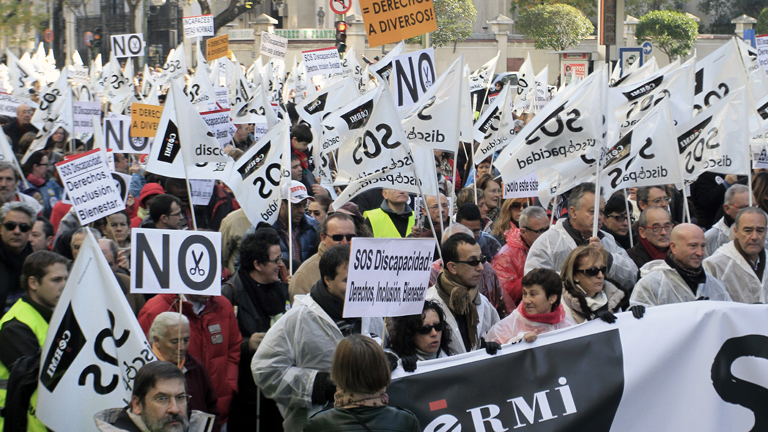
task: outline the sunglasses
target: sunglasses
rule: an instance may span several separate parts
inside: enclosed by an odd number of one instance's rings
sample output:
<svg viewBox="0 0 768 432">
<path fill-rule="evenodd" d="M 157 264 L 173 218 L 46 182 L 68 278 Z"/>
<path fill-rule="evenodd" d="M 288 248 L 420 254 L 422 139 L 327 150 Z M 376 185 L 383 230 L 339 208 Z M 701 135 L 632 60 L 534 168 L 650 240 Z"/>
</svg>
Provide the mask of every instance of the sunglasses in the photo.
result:
<svg viewBox="0 0 768 432">
<path fill-rule="evenodd" d="M 622 223 L 628 219 L 629 218 L 625 215 L 607 215 L 606 218 L 611 218 L 615 219 L 617 223 Z M 635 222 L 635 218 L 630 216 L 629 220 L 633 223 Z"/>
<path fill-rule="evenodd" d="M 592 267 L 587 269 L 577 270 L 577 272 L 582 273 L 588 276 L 593 277 L 597 276 L 599 273 L 603 273 L 604 276 L 607 272 L 607 266 L 604 266 L 600 267 Z"/>
<path fill-rule="evenodd" d="M 482 263 L 486 263 L 487 261 L 487 257 L 482 255 L 479 259 L 475 259 L 466 261 L 453 261 L 456 263 L 462 263 L 475 267 Z"/>
<path fill-rule="evenodd" d="M 535 230 L 524 226 L 523 229 L 525 229 L 535 234 L 542 234 L 549 230 L 549 226 L 546 227 L 538 230 Z"/>
<path fill-rule="evenodd" d="M 332 240 L 336 242 L 340 242 L 344 240 L 345 239 L 349 242 L 354 238 L 357 236 L 354 234 L 337 234 L 335 235 L 331 235 Z"/>
<path fill-rule="evenodd" d="M 9 231 L 14 231 L 17 226 L 18 226 L 20 231 L 23 233 L 29 232 L 32 227 L 30 224 L 24 223 L 17 224 L 16 222 L 5 222 L 3 225 L 4 228 Z"/>
<path fill-rule="evenodd" d="M 431 333 L 433 329 L 437 332 L 441 332 L 443 330 L 444 326 L 442 322 L 441 322 L 431 325 L 425 325 L 421 327 L 417 330 L 418 333 L 423 335 L 427 335 Z"/>
<path fill-rule="evenodd" d="M 516 210 L 524 209 L 528 207 L 528 205 L 527 203 L 515 202 L 510 205 L 511 209 Z"/>
</svg>

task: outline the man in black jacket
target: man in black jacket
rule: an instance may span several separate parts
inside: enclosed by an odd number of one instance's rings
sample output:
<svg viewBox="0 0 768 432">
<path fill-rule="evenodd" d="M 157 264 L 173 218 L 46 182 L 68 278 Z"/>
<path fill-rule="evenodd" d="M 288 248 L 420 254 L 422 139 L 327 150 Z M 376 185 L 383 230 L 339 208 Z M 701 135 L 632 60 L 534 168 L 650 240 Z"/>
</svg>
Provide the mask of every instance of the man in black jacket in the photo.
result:
<svg viewBox="0 0 768 432">
<path fill-rule="evenodd" d="M 260 395 L 252 377 L 250 367 L 252 358 L 268 330 L 284 313 L 288 304 L 288 286 L 279 280 L 280 268 L 283 264 L 280 246 L 280 238 L 273 228 L 260 228 L 243 239 L 240 248 L 241 265 L 238 271 L 222 288 L 222 293 L 234 306 L 242 338 L 238 385 L 239 391 L 233 398 L 227 430 L 256 430 L 257 417 L 255 415 L 260 401 L 260 414 L 261 430 L 282 431 L 282 417 L 274 401 Z"/>
<path fill-rule="evenodd" d="M 17 115 L 16 120 L 9 123 L 3 127 L 3 131 L 7 136 L 14 152 L 19 153 L 18 145 L 21 138 L 25 133 L 32 132 L 38 132 L 38 129 L 30 123 L 35 110 L 28 105 L 22 104 L 17 109 Z"/>
<path fill-rule="evenodd" d="M 25 204 L 20 202 L 10 202 L 3 205 L 0 210 L 0 259 L 0 306 L 6 311 L 21 297 L 22 293 L 20 282 L 21 271 L 23 262 L 33 252 L 29 240 L 30 232 L 36 221 L 35 211 Z"/>
</svg>

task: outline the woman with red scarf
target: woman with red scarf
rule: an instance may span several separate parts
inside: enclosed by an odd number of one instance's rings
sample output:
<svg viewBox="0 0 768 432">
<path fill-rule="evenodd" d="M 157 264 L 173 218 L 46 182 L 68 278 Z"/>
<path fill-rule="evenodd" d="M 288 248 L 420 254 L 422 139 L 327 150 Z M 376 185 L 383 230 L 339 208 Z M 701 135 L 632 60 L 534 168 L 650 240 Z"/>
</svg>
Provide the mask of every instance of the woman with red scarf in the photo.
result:
<svg viewBox="0 0 768 432">
<path fill-rule="evenodd" d="M 575 325 L 570 313 L 561 305 L 562 281 L 559 275 L 551 269 L 534 269 L 522 278 L 523 299 L 514 312 L 493 326 L 486 335 L 486 340 L 494 341 L 502 344 L 518 342 L 523 339 L 529 342 L 534 342 L 539 334 Z"/>
</svg>

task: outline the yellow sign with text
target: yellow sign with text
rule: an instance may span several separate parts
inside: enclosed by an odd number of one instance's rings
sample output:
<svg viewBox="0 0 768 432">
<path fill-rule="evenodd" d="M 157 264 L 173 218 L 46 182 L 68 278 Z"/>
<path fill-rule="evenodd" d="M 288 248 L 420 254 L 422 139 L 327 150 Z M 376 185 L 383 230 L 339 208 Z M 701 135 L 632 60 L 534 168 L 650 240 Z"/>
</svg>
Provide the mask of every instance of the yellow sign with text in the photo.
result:
<svg viewBox="0 0 768 432">
<path fill-rule="evenodd" d="M 228 43 L 229 45 L 228 37 L 227 33 L 225 35 L 214 37 L 207 40 L 206 45 L 206 60 L 210 61 L 226 56 L 229 50 Z"/>
<path fill-rule="evenodd" d="M 432 0 L 359 0 L 370 47 L 374 47 L 397 42 L 437 30 L 433 4 Z"/>
<path fill-rule="evenodd" d="M 131 106 L 131 120 L 130 137 L 155 137 L 159 123 L 160 118 L 162 114 L 163 108 L 162 106 L 144 104 L 134 103 Z"/>
</svg>

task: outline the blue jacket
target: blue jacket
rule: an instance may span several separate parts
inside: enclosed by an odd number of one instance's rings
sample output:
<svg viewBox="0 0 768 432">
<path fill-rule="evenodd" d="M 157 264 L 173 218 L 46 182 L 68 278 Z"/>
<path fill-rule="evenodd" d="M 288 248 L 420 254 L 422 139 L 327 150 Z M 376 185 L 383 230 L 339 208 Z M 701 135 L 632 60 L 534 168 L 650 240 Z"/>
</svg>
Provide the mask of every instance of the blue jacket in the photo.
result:
<svg viewBox="0 0 768 432">
<path fill-rule="evenodd" d="M 319 224 L 317 220 L 305 214 L 303 216 L 299 226 L 298 242 L 301 250 L 301 262 L 303 262 L 316 253 L 318 246 L 318 236 L 317 232 L 319 228 Z M 280 244 L 283 259 L 288 260 L 290 256 L 287 239 L 285 233 L 280 229 L 279 220 L 272 225 L 277 231 L 281 239 Z"/>
</svg>

